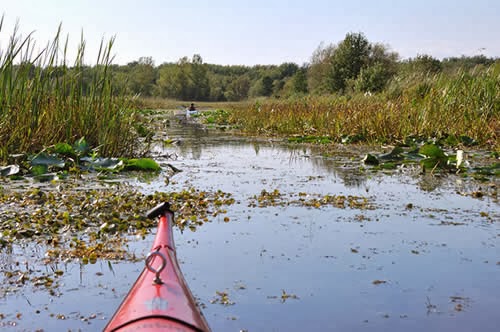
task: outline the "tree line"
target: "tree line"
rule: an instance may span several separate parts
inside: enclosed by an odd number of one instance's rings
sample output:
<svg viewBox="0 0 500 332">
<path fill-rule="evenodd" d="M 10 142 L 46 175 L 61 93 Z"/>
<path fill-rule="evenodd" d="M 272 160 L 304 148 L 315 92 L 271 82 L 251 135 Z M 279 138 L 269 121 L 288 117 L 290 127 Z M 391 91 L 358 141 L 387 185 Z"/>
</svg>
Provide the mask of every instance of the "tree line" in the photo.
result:
<svg viewBox="0 0 500 332">
<path fill-rule="evenodd" d="M 279 65 L 259 65 L 251 66 L 206 64 L 200 55 L 196 54 L 190 58 L 183 57 L 174 63 L 163 63 L 156 66 L 152 57 L 142 57 L 125 65 L 110 65 L 110 69 L 115 94 L 136 95 L 146 97 L 157 97 L 188 101 L 241 101 L 249 98 L 264 97 L 282 98 L 297 95 L 314 94 L 318 95 L 326 94 L 373 93 L 384 91 L 392 80 L 417 74 L 453 73 L 459 70 L 469 70 L 478 66 L 488 66 L 500 60 L 496 58 L 488 58 L 483 55 L 454 57 L 439 60 L 429 55 L 419 55 L 414 58 L 401 60 L 399 54 L 383 44 L 370 42 L 363 33 L 348 33 L 343 40 L 335 44 L 320 45 L 312 54 L 310 62 L 300 65 L 290 62 Z M 84 87 L 92 78 L 95 67 L 87 67 L 81 78 Z"/>
</svg>

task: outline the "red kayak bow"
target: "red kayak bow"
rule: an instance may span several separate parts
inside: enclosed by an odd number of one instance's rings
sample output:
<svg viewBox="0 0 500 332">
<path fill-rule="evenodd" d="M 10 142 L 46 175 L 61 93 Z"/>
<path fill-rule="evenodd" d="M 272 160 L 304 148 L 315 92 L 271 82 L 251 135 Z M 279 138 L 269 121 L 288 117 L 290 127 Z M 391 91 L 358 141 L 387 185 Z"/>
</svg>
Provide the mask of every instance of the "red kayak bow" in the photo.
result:
<svg viewBox="0 0 500 332">
<path fill-rule="evenodd" d="M 159 217 L 158 231 L 151 251 L 146 259 L 146 266 L 141 274 L 103 331 L 194 331 L 203 332 L 210 331 L 209 326 L 199 310 L 182 274 L 177 261 L 172 231 L 173 215 L 168 203 L 163 203 L 148 212 L 148 218 L 154 218 Z"/>
</svg>

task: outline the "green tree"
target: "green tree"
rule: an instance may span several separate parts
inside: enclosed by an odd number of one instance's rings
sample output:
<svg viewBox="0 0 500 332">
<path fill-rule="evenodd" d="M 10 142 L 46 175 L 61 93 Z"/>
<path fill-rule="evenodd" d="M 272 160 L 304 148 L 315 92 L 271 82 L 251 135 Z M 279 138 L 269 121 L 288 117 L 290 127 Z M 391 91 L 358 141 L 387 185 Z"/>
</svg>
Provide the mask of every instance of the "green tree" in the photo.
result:
<svg viewBox="0 0 500 332">
<path fill-rule="evenodd" d="M 441 62 L 433 57 L 429 55 L 422 55 L 418 54 L 416 58 L 410 59 L 408 63 L 409 63 L 410 67 L 413 72 L 417 72 L 423 74 L 435 74 L 441 71 L 442 67 Z"/>
<path fill-rule="evenodd" d="M 445 69 L 449 72 L 458 71 L 456 70 L 462 69 L 469 70 L 474 68 L 477 66 L 490 66 L 496 61 L 492 58 L 488 58 L 481 54 L 480 55 L 470 56 L 452 57 L 443 59 L 441 63 L 443 70 Z"/>
<path fill-rule="evenodd" d="M 179 75 L 180 68 L 173 64 L 162 64 L 158 70 L 159 72 L 159 77 L 157 81 L 157 84 L 159 95 L 164 98 L 178 98 L 180 95 L 181 86 L 180 85 L 180 80 L 176 80 Z"/>
<path fill-rule="evenodd" d="M 376 44 L 371 44 L 370 51 L 366 65 L 361 70 L 357 78 L 354 83 L 355 90 L 359 92 L 379 92 L 383 90 L 391 78 L 396 74 L 399 55 L 395 52 L 391 52 L 387 46 L 378 43 Z"/>
<path fill-rule="evenodd" d="M 355 90 L 361 92 L 377 92 L 382 91 L 386 84 L 389 78 L 389 76 L 385 68 L 380 64 L 375 64 L 375 65 L 363 68 L 357 78 L 354 84 Z"/>
<path fill-rule="evenodd" d="M 207 73 L 207 67 L 203 63 L 201 56 L 197 54 L 195 54 L 192 59 L 190 69 L 190 77 L 191 83 L 190 87 L 191 89 L 189 99 L 198 101 L 203 100 L 207 100 L 210 95 L 210 87 L 208 78 Z"/>
<path fill-rule="evenodd" d="M 156 82 L 156 71 L 154 65 L 153 59 L 150 57 L 141 57 L 138 61 L 127 64 L 130 68 L 130 74 L 128 82 L 129 87 L 131 92 L 135 94 L 139 94 L 143 96 L 151 96 L 153 93 L 153 88 Z"/>
<path fill-rule="evenodd" d="M 226 98 L 224 94 L 226 87 L 226 77 L 225 77 L 221 75 L 217 75 L 212 72 L 207 70 L 207 76 L 209 81 L 210 91 L 209 100 L 212 101 L 226 101 Z"/>
<path fill-rule="evenodd" d="M 247 98 L 250 86 L 250 82 L 249 78 L 245 75 L 236 78 L 230 83 L 227 90 L 225 94 L 227 100 L 234 101 L 239 101 Z"/>
<path fill-rule="evenodd" d="M 270 76 L 266 75 L 267 76 L 262 77 L 261 82 L 262 80 L 262 90 L 261 95 L 264 96 L 270 96 L 273 92 L 273 80 Z"/>
<path fill-rule="evenodd" d="M 339 43 L 330 59 L 330 69 L 327 75 L 327 81 L 330 92 L 345 92 L 349 80 L 356 79 L 362 68 L 367 64 L 370 52 L 370 44 L 366 37 L 361 33 L 348 33 L 343 41 Z"/>
<path fill-rule="evenodd" d="M 278 68 L 279 74 L 279 79 L 284 79 L 284 78 L 293 76 L 299 69 L 298 65 L 297 64 L 288 62 L 289 63 L 285 63 L 281 64 Z"/>
<path fill-rule="evenodd" d="M 329 92 L 327 85 L 327 74 L 330 69 L 330 60 L 336 50 L 336 46 L 332 44 L 325 46 L 321 43 L 318 47 L 313 53 L 311 58 L 311 62 L 307 72 L 308 84 L 308 91 L 319 94 Z"/>
<path fill-rule="evenodd" d="M 304 94 L 308 92 L 308 87 L 307 78 L 306 74 L 307 68 L 300 68 L 300 69 L 296 71 L 296 72 L 292 78 L 292 84 L 293 92 L 296 93 L 304 93 Z"/>
</svg>

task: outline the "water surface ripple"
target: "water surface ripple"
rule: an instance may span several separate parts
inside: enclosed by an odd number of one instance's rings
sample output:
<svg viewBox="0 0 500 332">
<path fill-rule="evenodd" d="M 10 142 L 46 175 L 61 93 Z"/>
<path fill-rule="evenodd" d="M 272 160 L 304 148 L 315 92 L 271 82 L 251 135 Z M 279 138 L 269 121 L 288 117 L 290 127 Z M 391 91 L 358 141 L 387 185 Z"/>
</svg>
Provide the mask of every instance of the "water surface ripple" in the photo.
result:
<svg viewBox="0 0 500 332">
<path fill-rule="evenodd" d="M 473 198 L 458 193 L 475 190 L 475 186 L 456 176 L 423 175 L 416 169 L 408 169 L 387 174 L 362 169 L 363 148 L 342 147 L 332 157 L 324 157 L 310 148 L 287 146 L 275 141 L 233 137 L 223 133 L 212 133 L 199 126 L 173 126 L 168 130 L 169 137 L 181 140 L 179 145 L 156 148 L 159 163 L 169 163 L 182 170 L 170 179 L 167 186 L 162 175 L 150 182 L 128 179 L 144 192 L 181 190 L 192 187 L 207 191 L 221 190 L 232 194 L 237 203 L 195 231 L 174 232 L 182 270 L 192 291 L 202 304 L 204 313 L 213 331 L 498 331 L 500 299 L 499 203 L 491 197 Z M 65 270 L 59 296 L 50 296 L 45 292 L 28 289 L 0 298 L 0 311 L 4 316 L 0 323 L 16 330 L 101 330 L 141 270 L 143 263 L 113 262 L 113 272 L 103 260 L 93 265 L 65 264 L 59 267 Z M 249 206 L 254 196 L 277 189 L 284 197 L 326 195 L 363 196 L 370 200 L 374 209 L 342 208 L 327 206 L 312 208 L 299 205 L 259 207 Z M 43 256 L 44 250 L 27 245 L 14 247 L 10 255 L 27 258 Z M 149 251 L 152 236 L 130 243 L 130 249 L 140 256 Z M 226 292 L 233 305 L 222 305 L 216 292 Z M 163 158 L 167 154 L 176 154 L 176 160 Z M 18 319 L 14 316 L 18 312 L 24 314 Z M 57 314 L 63 314 L 65 319 L 58 319 Z M 9 260 L 4 252 L 1 260 Z"/>
</svg>

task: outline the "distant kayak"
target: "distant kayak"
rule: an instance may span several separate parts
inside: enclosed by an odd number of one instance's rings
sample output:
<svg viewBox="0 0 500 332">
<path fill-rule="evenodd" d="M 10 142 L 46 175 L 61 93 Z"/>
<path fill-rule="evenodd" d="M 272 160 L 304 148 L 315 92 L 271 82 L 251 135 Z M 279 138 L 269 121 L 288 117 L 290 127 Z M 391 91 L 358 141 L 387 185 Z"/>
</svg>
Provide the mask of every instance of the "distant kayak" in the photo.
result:
<svg viewBox="0 0 500 332">
<path fill-rule="evenodd" d="M 186 109 L 186 117 L 189 117 L 193 115 L 197 115 L 198 114 L 198 110 L 192 110 Z"/>
<path fill-rule="evenodd" d="M 145 268 L 103 331 L 162 331 L 207 332 L 211 330 L 197 306 L 178 265 L 172 232 L 173 214 L 168 203 L 162 203 L 147 213 L 149 218 L 159 218 L 157 234 L 150 252 L 145 261 Z"/>
</svg>

